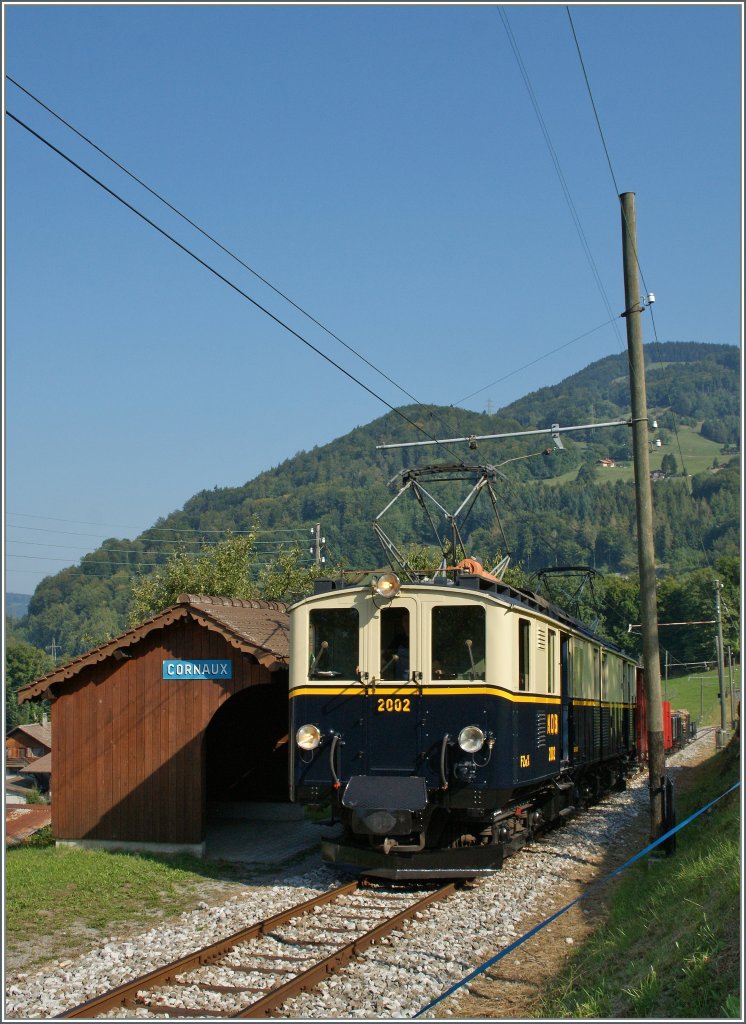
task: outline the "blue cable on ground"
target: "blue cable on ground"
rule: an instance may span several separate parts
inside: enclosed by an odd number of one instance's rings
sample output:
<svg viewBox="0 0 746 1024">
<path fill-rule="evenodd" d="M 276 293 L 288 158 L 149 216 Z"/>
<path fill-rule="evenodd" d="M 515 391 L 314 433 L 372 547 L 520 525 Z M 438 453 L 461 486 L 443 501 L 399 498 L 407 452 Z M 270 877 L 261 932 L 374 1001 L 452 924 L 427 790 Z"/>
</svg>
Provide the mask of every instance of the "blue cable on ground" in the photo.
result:
<svg viewBox="0 0 746 1024">
<path fill-rule="evenodd" d="M 412 1019 L 416 1019 L 488 969 L 585 898 L 597 887 L 604 884 L 616 875 L 620 873 L 668 839 L 741 785 L 740 779 L 726 791 L 695 812 L 681 823 L 668 831 L 608 875 L 592 884 L 586 891 L 506 947 L 499 953 L 474 970 L 416 1013 Z"/>
</svg>

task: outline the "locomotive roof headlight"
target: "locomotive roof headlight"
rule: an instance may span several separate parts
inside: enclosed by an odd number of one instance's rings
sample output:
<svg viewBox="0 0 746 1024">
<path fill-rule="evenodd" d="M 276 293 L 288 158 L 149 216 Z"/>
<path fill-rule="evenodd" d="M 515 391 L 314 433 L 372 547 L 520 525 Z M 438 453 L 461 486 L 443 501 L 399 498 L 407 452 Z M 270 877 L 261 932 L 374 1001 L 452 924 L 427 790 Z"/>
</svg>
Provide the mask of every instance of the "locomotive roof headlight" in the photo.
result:
<svg viewBox="0 0 746 1024">
<path fill-rule="evenodd" d="M 470 725 L 463 728 L 458 735 L 458 743 L 461 749 L 468 753 L 475 753 L 482 749 L 485 742 L 485 735 L 481 728 L 475 725 Z"/>
<path fill-rule="evenodd" d="M 312 750 L 319 746 L 321 739 L 321 733 L 317 726 L 310 724 L 305 724 L 298 729 L 296 733 L 296 743 L 301 749 L 308 750 Z"/>
<path fill-rule="evenodd" d="M 401 583 L 397 575 L 393 573 L 385 573 L 378 578 L 373 584 L 373 590 L 378 596 L 391 599 L 397 595 L 401 587 Z"/>
</svg>

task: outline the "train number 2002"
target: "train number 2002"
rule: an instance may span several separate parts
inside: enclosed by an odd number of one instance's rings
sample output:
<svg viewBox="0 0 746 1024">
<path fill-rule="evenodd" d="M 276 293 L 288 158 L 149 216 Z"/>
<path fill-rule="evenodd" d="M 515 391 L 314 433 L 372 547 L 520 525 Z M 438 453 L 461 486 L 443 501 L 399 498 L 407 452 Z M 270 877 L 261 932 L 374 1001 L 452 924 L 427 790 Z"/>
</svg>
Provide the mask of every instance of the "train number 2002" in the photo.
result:
<svg viewBox="0 0 746 1024">
<path fill-rule="evenodd" d="M 377 711 L 382 712 L 409 712 L 411 709 L 411 698 L 385 698 L 379 697 L 377 700 Z"/>
</svg>

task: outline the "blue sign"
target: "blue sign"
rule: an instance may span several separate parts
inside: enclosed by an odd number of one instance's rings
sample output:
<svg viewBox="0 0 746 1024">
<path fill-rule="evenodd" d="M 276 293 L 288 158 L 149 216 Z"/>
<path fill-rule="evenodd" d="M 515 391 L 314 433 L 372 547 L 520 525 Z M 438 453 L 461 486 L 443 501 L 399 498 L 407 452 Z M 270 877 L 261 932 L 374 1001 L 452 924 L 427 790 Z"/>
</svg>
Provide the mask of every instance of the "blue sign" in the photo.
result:
<svg viewBox="0 0 746 1024">
<path fill-rule="evenodd" d="M 229 680 L 233 678 L 232 667 L 232 660 L 163 660 L 162 679 L 193 679 L 197 680 L 220 679 Z"/>
</svg>

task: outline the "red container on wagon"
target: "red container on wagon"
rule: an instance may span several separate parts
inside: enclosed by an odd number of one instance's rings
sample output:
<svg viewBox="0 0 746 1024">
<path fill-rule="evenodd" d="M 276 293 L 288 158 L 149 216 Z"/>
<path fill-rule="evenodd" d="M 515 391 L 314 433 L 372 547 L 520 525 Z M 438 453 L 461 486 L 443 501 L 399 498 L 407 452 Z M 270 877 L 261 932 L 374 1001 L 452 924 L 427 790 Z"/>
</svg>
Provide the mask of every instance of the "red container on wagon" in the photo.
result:
<svg viewBox="0 0 746 1024">
<path fill-rule="evenodd" d="M 643 761 L 647 759 L 648 751 L 646 700 L 644 686 L 644 676 L 642 668 L 638 668 L 636 672 L 636 710 L 635 723 L 637 755 L 639 760 Z"/>
<path fill-rule="evenodd" d="M 664 751 L 668 752 L 672 749 L 673 743 L 672 717 L 671 714 L 671 703 L 668 701 L 662 701 L 664 747 Z"/>
</svg>

